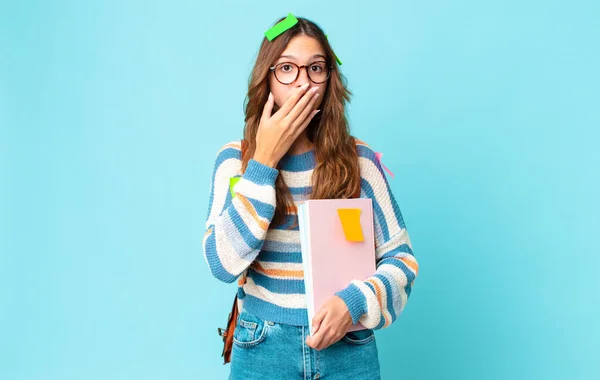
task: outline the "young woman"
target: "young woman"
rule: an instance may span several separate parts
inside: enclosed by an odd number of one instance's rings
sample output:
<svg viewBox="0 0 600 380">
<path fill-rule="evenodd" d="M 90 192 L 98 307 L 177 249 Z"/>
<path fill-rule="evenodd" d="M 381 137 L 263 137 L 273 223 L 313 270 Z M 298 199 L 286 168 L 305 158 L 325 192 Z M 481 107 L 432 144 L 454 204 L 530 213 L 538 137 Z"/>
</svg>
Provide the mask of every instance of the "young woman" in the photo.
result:
<svg viewBox="0 0 600 380">
<path fill-rule="evenodd" d="M 350 94 L 336 62 L 336 57 L 322 30 L 310 20 L 299 18 L 297 23 L 272 40 L 263 39 L 249 83 L 243 139 L 230 142 L 219 150 L 214 167 L 205 235 L 203 241 L 205 257 L 212 273 L 217 279 L 230 283 L 238 280 L 238 305 L 240 312 L 235 330 L 230 379 L 372 379 L 379 379 L 378 353 L 373 330 L 387 327 L 401 314 L 419 269 L 402 216 L 375 152 L 367 145 L 350 135 L 344 109 Z M 352 198 L 357 194 L 373 199 L 377 271 L 365 281 L 354 281 L 333 296 L 310 322 L 316 331 L 309 336 L 296 206 L 300 202 L 311 199 Z M 368 329 L 347 334 L 349 326 L 359 321 Z M 238 177 L 238 181 L 230 191 L 230 178 Z"/>
</svg>

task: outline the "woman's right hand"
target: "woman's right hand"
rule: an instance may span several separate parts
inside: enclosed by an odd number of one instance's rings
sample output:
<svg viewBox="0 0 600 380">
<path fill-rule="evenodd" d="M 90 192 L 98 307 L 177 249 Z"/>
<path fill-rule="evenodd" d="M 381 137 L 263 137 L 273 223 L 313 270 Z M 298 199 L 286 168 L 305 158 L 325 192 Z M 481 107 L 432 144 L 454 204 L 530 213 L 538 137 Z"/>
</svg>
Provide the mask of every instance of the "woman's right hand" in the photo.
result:
<svg viewBox="0 0 600 380">
<path fill-rule="evenodd" d="M 265 165 L 272 167 L 276 167 L 281 158 L 286 154 L 298 136 L 302 133 L 319 110 L 313 110 L 314 105 L 319 95 L 317 86 L 308 91 L 308 84 L 295 89 L 295 91 L 275 114 L 271 115 L 274 103 L 274 99 L 271 92 L 264 107 L 256 137 L 256 147 L 253 159 Z"/>
</svg>

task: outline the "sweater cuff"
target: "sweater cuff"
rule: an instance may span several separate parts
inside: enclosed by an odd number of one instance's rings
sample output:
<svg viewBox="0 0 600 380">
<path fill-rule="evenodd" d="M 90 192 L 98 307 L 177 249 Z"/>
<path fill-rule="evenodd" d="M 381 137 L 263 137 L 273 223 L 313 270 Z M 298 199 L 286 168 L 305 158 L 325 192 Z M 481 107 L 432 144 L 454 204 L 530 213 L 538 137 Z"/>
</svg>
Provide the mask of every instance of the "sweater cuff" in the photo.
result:
<svg viewBox="0 0 600 380">
<path fill-rule="evenodd" d="M 360 289 L 354 284 L 350 284 L 349 286 L 342 290 L 335 293 L 335 295 L 341 298 L 345 303 L 349 311 L 352 318 L 352 323 L 356 324 L 359 320 L 367 311 L 367 305 L 366 298 Z"/>
<path fill-rule="evenodd" d="M 279 173 L 279 170 L 263 164 L 251 158 L 248 162 L 245 173 L 243 174 L 243 178 L 248 180 L 258 185 L 269 185 L 274 186 L 276 180 Z"/>
</svg>

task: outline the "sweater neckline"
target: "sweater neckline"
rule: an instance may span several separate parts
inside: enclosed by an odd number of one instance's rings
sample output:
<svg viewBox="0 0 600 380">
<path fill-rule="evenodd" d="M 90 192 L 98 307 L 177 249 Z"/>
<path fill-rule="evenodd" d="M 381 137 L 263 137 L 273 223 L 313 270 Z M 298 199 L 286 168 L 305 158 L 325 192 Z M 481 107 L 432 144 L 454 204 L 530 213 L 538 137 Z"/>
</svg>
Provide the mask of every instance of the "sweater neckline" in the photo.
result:
<svg viewBox="0 0 600 380">
<path fill-rule="evenodd" d="M 282 157 L 279 163 L 279 168 L 288 171 L 304 171 L 309 170 L 315 167 L 316 162 L 315 157 L 315 152 L 314 148 L 306 152 L 294 155 L 287 153 Z"/>
</svg>

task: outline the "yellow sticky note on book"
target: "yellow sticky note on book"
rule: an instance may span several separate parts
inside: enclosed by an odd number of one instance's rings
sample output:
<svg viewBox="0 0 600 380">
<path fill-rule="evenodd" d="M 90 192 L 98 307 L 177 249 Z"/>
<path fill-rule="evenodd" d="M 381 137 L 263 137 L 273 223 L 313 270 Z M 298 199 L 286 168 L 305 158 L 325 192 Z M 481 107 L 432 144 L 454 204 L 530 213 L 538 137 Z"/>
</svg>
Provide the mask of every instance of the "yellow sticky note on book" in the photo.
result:
<svg viewBox="0 0 600 380">
<path fill-rule="evenodd" d="M 364 241 L 364 238 L 361 225 L 360 220 L 361 209 L 343 209 L 341 208 L 337 210 L 342 224 L 343 230 L 347 241 L 361 242 Z"/>
<path fill-rule="evenodd" d="M 235 196 L 235 192 L 234 194 L 233 188 L 241 178 L 242 177 L 231 177 L 230 180 L 230 185 L 229 183 L 230 192 L 233 199 Z"/>
</svg>

